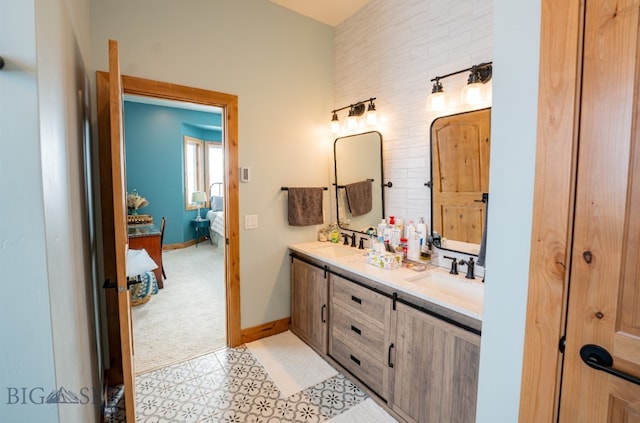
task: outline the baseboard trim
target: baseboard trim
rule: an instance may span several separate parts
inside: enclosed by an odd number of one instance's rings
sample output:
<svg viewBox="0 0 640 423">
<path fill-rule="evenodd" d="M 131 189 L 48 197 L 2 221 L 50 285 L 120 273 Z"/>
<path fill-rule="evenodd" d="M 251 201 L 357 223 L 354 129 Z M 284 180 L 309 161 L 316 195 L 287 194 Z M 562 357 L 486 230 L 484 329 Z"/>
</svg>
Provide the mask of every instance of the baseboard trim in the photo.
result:
<svg viewBox="0 0 640 423">
<path fill-rule="evenodd" d="M 290 318 L 288 317 L 282 319 L 245 329 L 241 329 L 241 339 L 243 344 L 249 342 L 255 341 L 263 338 L 281 333 L 289 330 Z"/>
<path fill-rule="evenodd" d="M 181 249 L 189 247 L 196 244 L 196 242 L 194 238 L 193 240 L 189 240 L 185 242 L 180 243 L 166 244 L 162 246 L 163 251 L 164 250 L 170 250 Z M 208 235 L 207 237 L 203 236 L 200 240 L 199 243 L 203 242 L 208 241 Z"/>
</svg>

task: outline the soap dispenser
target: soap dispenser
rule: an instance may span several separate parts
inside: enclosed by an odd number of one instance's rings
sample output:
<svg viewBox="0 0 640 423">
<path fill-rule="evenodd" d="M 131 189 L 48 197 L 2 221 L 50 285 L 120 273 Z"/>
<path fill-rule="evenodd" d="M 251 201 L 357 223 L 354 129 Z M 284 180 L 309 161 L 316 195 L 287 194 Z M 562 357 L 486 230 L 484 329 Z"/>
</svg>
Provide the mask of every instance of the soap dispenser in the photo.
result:
<svg viewBox="0 0 640 423">
<path fill-rule="evenodd" d="M 332 223 L 330 226 L 329 239 L 332 243 L 338 243 L 340 239 L 340 232 L 336 223 Z"/>
</svg>

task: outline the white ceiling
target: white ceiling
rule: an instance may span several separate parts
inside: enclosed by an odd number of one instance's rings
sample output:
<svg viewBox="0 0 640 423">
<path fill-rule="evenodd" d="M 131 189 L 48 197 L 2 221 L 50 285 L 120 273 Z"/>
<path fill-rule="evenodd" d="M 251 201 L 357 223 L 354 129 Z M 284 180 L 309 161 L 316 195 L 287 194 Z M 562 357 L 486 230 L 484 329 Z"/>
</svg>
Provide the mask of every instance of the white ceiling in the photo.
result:
<svg viewBox="0 0 640 423">
<path fill-rule="evenodd" d="M 301 14 L 307 16 L 331 26 L 335 26 L 339 24 L 359 10 L 371 0 L 271 0 L 272 2 Z"/>
</svg>

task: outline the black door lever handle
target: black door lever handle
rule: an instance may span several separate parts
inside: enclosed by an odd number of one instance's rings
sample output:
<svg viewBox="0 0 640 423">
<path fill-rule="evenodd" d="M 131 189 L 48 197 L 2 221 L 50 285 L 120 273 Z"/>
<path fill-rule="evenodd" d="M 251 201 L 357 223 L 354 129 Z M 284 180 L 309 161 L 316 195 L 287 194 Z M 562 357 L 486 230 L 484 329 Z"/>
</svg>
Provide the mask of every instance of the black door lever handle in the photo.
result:
<svg viewBox="0 0 640 423">
<path fill-rule="evenodd" d="M 103 283 L 103 289 L 118 289 L 117 284 L 116 282 L 113 282 L 108 279 Z M 142 283 L 142 280 L 138 278 L 134 279 L 128 279 L 127 282 L 127 289 L 136 284 L 138 284 Z"/>
<path fill-rule="evenodd" d="M 637 377 L 613 368 L 613 359 L 607 350 L 600 346 L 591 344 L 586 344 L 580 350 L 580 355 L 585 364 L 597 370 L 603 371 L 614 376 L 621 378 L 636 385 L 640 385 L 640 378 Z"/>
</svg>

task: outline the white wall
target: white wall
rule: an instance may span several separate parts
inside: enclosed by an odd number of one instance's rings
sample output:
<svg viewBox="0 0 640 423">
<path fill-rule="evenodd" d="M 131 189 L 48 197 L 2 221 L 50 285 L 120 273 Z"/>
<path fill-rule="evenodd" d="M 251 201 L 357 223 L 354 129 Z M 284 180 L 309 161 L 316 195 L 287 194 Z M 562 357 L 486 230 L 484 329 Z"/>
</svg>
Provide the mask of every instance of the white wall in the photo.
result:
<svg viewBox="0 0 640 423">
<path fill-rule="evenodd" d="M 430 191 L 424 185 L 430 178 L 430 125 L 435 115 L 426 113 L 426 99 L 432 87 L 430 80 L 436 76 L 450 73 L 492 59 L 492 2 L 476 0 L 439 0 L 423 1 L 401 0 L 373 0 L 357 13 L 335 28 L 335 107 L 340 107 L 365 98 L 376 97 L 376 105 L 382 121 L 380 128 L 384 141 L 384 179 L 393 181 L 393 188 L 385 190 L 385 214 L 414 220 L 421 216 L 430 223 Z M 457 92 L 465 84 L 468 73 L 442 80 L 447 93 Z M 459 105 L 443 114 L 463 111 Z"/>
<path fill-rule="evenodd" d="M 515 2 L 508 0 L 494 0 L 494 53 L 495 73 L 492 118 L 492 137 L 490 183 L 491 201 L 488 214 L 487 271 L 481 354 L 477 422 L 517 422 L 519 403 L 529 267 L 536 139 L 541 0 L 530 0 Z"/>
<path fill-rule="evenodd" d="M 1 276 L 0 281 L 0 338 L 3 342 L 0 357 L 0 416 L 6 421 L 34 421 L 57 422 L 57 409 L 30 403 L 22 404 L 23 397 L 9 397 L 10 393 L 20 392 L 11 389 L 26 387 L 41 387 L 50 390 L 55 384 L 46 256 L 45 240 L 43 228 L 44 222 L 38 117 L 37 75 L 34 1 L 12 0 L 3 3 L 0 15 L 0 50 L 6 63 L 4 69 L 0 70 L 0 111 L 1 140 L 0 145 L 0 261 Z"/>
<path fill-rule="evenodd" d="M 92 279 L 91 266 L 92 247 L 88 216 L 89 211 L 85 180 L 85 152 L 83 142 L 85 120 L 90 118 L 88 98 L 90 88 L 88 83 L 89 61 L 89 0 L 38 0 L 36 10 L 38 61 L 38 82 L 40 129 L 40 145 L 42 156 L 43 192 L 47 264 L 56 378 L 57 387 L 63 386 L 78 394 L 99 394 L 101 387 L 101 369 L 97 355 L 94 312 L 94 291 L 98 282 Z M 60 421 L 90 421 L 98 416 L 100 398 L 96 398 L 95 408 L 89 405 L 77 407 L 59 406 Z"/>
<path fill-rule="evenodd" d="M 0 401 L 0 414 L 4 421 L 97 421 L 100 403 L 94 404 L 93 392 L 100 393 L 100 381 L 95 341 L 89 236 L 84 177 L 82 94 L 88 90 L 85 70 L 88 66 L 88 2 L 84 0 L 50 0 L 3 2 L 1 49 L 7 64 L 0 74 L 2 93 L 2 129 L 0 190 L 2 194 L 0 229 L 0 267 L 2 271 L 0 305 L 0 336 L 3 345 L 0 360 L 0 388 L 4 397 Z M 84 404 L 62 405 L 41 403 L 48 394 L 62 387 L 75 393 Z M 12 388 L 18 388 L 19 405 L 9 395 Z"/>
<path fill-rule="evenodd" d="M 328 162 L 331 158 L 332 146 L 328 125 L 332 105 L 333 29 L 264 0 L 192 0 L 186 3 L 167 0 L 92 0 L 92 59 L 96 70 L 107 70 L 107 39 L 112 38 L 119 42 L 122 74 L 129 75 L 234 94 L 239 97 L 239 165 L 251 167 L 251 182 L 240 184 L 240 225 L 241 327 L 246 328 L 289 316 L 289 264 L 287 247 L 289 243 L 315 239 L 318 227 L 288 227 L 286 209 L 287 194 L 280 191 L 280 186 L 327 186 L 329 182 Z M 259 229 L 245 231 L 242 226 L 246 214 L 258 214 Z M 329 197 L 325 195 L 325 223 L 329 223 Z"/>
</svg>

